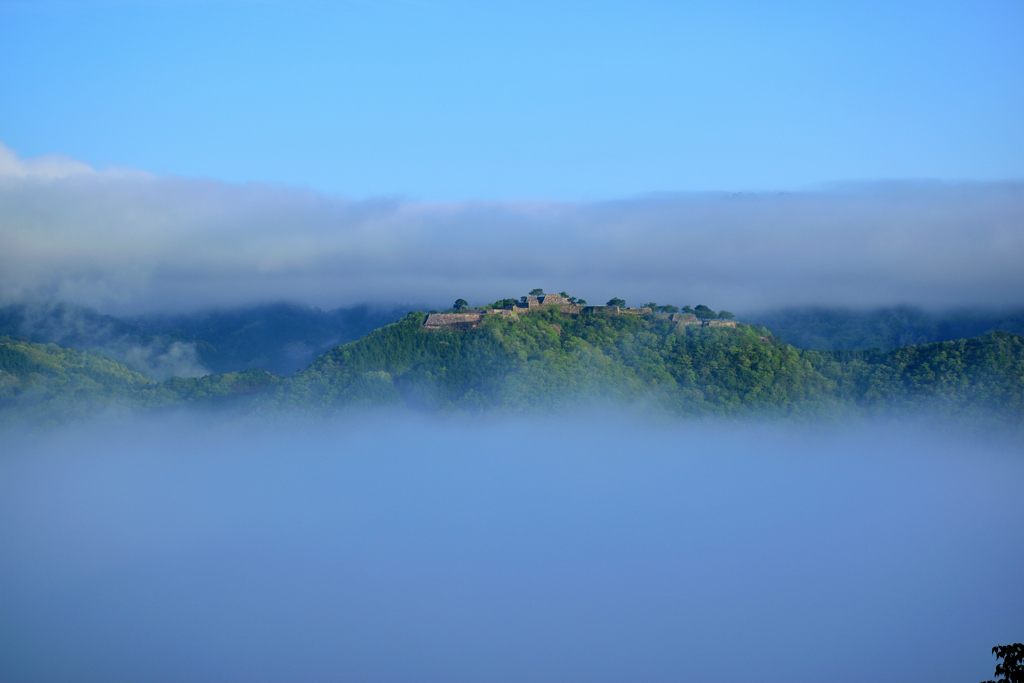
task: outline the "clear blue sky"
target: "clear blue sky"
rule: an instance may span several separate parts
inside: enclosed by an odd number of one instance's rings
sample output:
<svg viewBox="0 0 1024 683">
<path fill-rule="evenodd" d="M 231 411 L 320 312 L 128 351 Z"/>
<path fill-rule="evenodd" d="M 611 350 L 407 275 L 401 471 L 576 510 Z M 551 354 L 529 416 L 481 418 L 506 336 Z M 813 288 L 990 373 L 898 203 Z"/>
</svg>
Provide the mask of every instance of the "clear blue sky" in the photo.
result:
<svg viewBox="0 0 1024 683">
<path fill-rule="evenodd" d="M 0 139 L 23 156 L 57 152 L 100 166 L 130 166 L 161 173 L 306 186 L 354 198 L 394 195 L 426 199 L 601 199 L 661 191 L 799 189 L 832 182 L 887 179 L 1024 179 L 1024 3 L 1018 2 L 598 2 L 422 2 L 414 0 L 346 2 L 260 2 L 0 0 Z"/>
</svg>

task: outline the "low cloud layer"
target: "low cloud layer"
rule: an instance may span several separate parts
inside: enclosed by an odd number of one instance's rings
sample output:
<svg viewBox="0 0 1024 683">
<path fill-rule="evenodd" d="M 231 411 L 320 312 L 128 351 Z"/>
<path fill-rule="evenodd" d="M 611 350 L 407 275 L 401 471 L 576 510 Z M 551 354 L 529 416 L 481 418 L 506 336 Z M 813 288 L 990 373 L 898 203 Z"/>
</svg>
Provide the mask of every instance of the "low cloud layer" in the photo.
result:
<svg viewBox="0 0 1024 683">
<path fill-rule="evenodd" d="M 481 419 L 434 422 L 386 412 L 334 423 L 238 424 L 170 414 L 153 420 L 100 422 L 38 435 L 0 434 L 9 443 L 0 470 L 0 679 L 93 681 L 821 681 L 983 680 L 993 673 L 992 645 L 1020 639 L 1021 625 L 1024 504 L 1018 492 L 1024 469 L 1018 441 L 897 424 L 806 430 L 703 423 L 660 424 L 620 412 L 528 422 Z M 453 435 L 473 447 L 453 449 Z"/>
<path fill-rule="evenodd" d="M 0 334 L 12 334 L 25 337 L 37 342 L 52 343 L 65 347 L 96 350 L 144 375 L 161 381 L 173 376 L 186 377 L 201 376 L 211 373 L 200 360 L 195 343 L 175 340 L 164 335 L 145 334 L 121 320 L 92 311 L 62 304 L 56 305 L 39 304 L 11 307 L 0 311 Z"/>
<path fill-rule="evenodd" d="M 58 157 L 24 160 L 0 145 L 0 299 L 7 302 L 33 299 L 62 300 L 122 313 L 237 305 L 275 300 L 291 300 L 326 307 L 362 302 L 424 302 L 441 306 L 460 296 L 476 303 L 519 294 L 538 286 L 602 302 L 612 296 L 679 304 L 702 303 L 739 312 L 801 304 L 868 306 L 909 303 L 931 307 L 1020 305 L 1024 297 L 1024 184 L 883 184 L 804 193 L 668 195 L 601 203 L 514 202 L 438 203 L 387 199 L 355 202 L 298 189 L 152 176 L 131 171 L 98 171 L 78 162 Z"/>
</svg>

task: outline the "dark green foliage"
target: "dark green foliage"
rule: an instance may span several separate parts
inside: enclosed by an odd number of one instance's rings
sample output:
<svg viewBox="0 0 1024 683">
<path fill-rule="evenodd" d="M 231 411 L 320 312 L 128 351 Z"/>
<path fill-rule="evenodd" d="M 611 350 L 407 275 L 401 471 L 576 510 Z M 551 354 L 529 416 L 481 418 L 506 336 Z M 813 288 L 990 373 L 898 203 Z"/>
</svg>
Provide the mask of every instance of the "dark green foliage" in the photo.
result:
<svg viewBox="0 0 1024 683">
<path fill-rule="evenodd" d="M 456 311 L 460 311 L 468 307 L 469 305 L 467 301 L 463 299 L 459 298 L 454 303 L 452 308 Z"/>
<path fill-rule="evenodd" d="M 26 376 L 31 372 L 37 370 L 38 366 L 23 349 L 10 345 L 0 344 L 0 371 L 11 375 Z"/>
<path fill-rule="evenodd" d="M 543 289 L 539 288 L 533 288 L 529 293 L 530 296 L 544 296 L 544 292 Z"/>
<path fill-rule="evenodd" d="M 735 319 L 735 315 L 727 310 L 723 310 L 718 312 L 718 318 L 725 320 L 731 320 Z"/>
<path fill-rule="evenodd" d="M 620 298 L 615 297 L 611 299 L 605 304 L 608 306 L 617 306 L 621 308 L 626 306 L 626 301 Z"/>
<path fill-rule="evenodd" d="M 814 368 L 837 384 L 837 392 L 876 412 L 896 411 L 927 404 L 945 414 L 954 415 L 965 412 L 1002 414 L 1010 418 L 1024 416 L 1024 337 L 994 331 L 984 337 L 923 345 L 902 347 L 885 352 L 875 350 L 859 351 L 803 352 L 804 356 Z"/>
<path fill-rule="evenodd" d="M 363 305 L 326 311 L 310 307 L 283 303 L 270 305 L 175 316 L 143 316 L 132 320 L 142 331 L 196 344 L 199 358 L 206 367 L 217 373 L 230 372 L 250 368 L 265 369 L 280 375 L 287 375 L 307 365 L 322 352 L 337 345 L 358 339 L 370 331 L 399 319 L 409 309 L 375 308 Z"/>
<path fill-rule="evenodd" d="M 385 400 L 434 409 L 493 407 L 524 409 L 554 406 L 593 399 L 653 400 L 664 408 L 681 414 L 760 414 L 812 415 L 840 408 L 873 412 L 914 410 L 926 405 L 950 412 L 996 413 L 1010 418 L 1024 414 L 1024 352 L 1021 337 L 999 334 L 952 343 L 898 349 L 891 352 L 804 352 L 771 338 L 765 330 L 744 325 L 722 329 L 678 324 L 651 316 L 570 316 L 543 309 L 517 319 L 489 317 L 476 329 L 427 332 L 422 329 L 422 314 L 413 314 L 352 344 L 336 348 L 277 388 L 277 401 L 294 406 L 335 406 L 366 399 L 368 378 L 373 374 L 373 402 Z"/>
<path fill-rule="evenodd" d="M 994 675 L 999 681 L 988 681 L 984 683 L 1024 683 L 1024 644 L 1020 643 L 992 647 L 992 654 L 1003 661 L 997 664 Z"/>
<path fill-rule="evenodd" d="M 0 308 L 0 334 L 84 351 L 95 350 L 126 363 L 136 371 L 147 373 L 146 363 L 135 362 L 143 349 L 142 359 L 166 353 L 177 341 L 195 349 L 195 365 L 220 373 L 258 367 L 280 374 L 289 374 L 305 366 L 322 352 L 337 345 L 358 339 L 370 331 L 399 319 L 408 309 L 359 306 L 328 311 L 291 304 L 277 304 L 181 315 L 151 315 L 123 318 L 100 314 L 92 309 L 65 304 L 43 305 L 16 304 Z"/>
<path fill-rule="evenodd" d="M 158 384 L 95 352 L 82 352 L 50 345 L 44 345 L 4 336 L 0 340 L 0 409 L 17 409 L 21 412 L 49 419 L 64 419 L 91 412 L 98 407 L 118 403 L 133 406 L 152 405 L 157 398 L 150 393 Z"/>
<path fill-rule="evenodd" d="M 445 331 L 427 332 L 422 327 L 424 316 L 415 312 L 395 324 L 374 332 L 358 342 L 335 348 L 322 356 L 309 367 L 298 373 L 278 393 L 278 399 L 286 405 L 303 406 L 329 406 L 357 402 L 406 401 L 413 405 L 440 408 L 456 405 L 476 395 L 484 404 L 494 392 L 495 384 L 514 362 L 489 335 L 476 330 L 467 332 Z"/>
<path fill-rule="evenodd" d="M 184 404 L 238 404 L 240 398 L 257 396 L 280 379 L 263 370 L 251 370 L 197 378 L 173 378 L 162 383 L 147 378 L 96 352 L 85 352 L 0 336 L 0 409 L 13 409 L 15 414 L 25 414 L 51 421 L 87 415 L 108 407 L 139 409 L 165 407 Z M 11 410 L 6 410 L 5 417 L 11 417 Z"/>
<path fill-rule="evenodd" d="M 190 403 L 211 404 L 234 402 L 241 397 L 257 395 L 281 381 L 280 378 L 267 371 L 259 369 L 251 369 L 237 372 L 193 378 L 174 377 L 162 383 L 161 390 L 172 395 L 174 401 Z"/>
<path fill-rule="evenodd" d="M 976 337 L 999 330 L 1024 336 L 1024 310 L 996 311 L 969 309 L 939 313 L 929 313 L 917 308 L 902 306 L 863 311 L 818 307 L 790 308 L 753 316 L 753 320 L 770 329 L 780 338 L 799 348 L 811 350 L 862 349 L 878 348 L 883 350 L 902 346 Z"/>
<path fill-rule="evenodd" d="M 744 325 L 713 327 L 678 323 L 652 315 L 569 315 L 549 307 L 516 317 L 489 316 L 469 329 L 429 331 L 422 326 L 426 315 L 417 311 L 352 343 L 333 348 L 288 379 L 257 369 L 197 378 L 174 378 L 158 384 L 102 356 L 4 338 L 0 342 L 0 404 L 6 407 L 47 406 L 61 414 L 78 414 L 88 405 L 120 404 L 146 408 L 175 405 L 232 406 L 255 410 L 298 409 L 334 410 L 348 406 L 395 404 L 430 410 L 545 409 L 596 401 L 640 401 L 678 415 L 740 415 L 813 416 L 841 410 L 875 414 L 901 414 L 925 409 L 949 416 L 993 416 L 1013 424 L 1024 418 L 1024 338 L 998 331 L 979 338 L 897 348 L 890 351 L 802 351 L 778 340 L 763 328 Z"/>
<path fill-rule="evenodd" d="M 716 312 L 709 308 L 708 306 L 702 304 L 697 306 L 693 309 L 693 313 L 698 318 L 702 320 L 706 320 L 718 317 Z"/>
</svg>

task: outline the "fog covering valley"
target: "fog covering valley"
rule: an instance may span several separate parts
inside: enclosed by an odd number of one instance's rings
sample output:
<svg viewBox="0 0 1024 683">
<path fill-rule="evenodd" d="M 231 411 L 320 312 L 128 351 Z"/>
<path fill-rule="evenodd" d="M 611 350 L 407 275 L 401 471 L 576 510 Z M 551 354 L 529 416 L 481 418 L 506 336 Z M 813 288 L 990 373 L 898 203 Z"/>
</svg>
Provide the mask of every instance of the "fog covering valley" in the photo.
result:
<svg viewBox="0 0 1024 683">
<path fill-rule="evenodd" d="M 607 202 L 429 202 L 401 199 L 354 201 L 293 188 L 156 176 L 129 169 L 100 170 L 65 158 L 24 159 L 2 146 L 0 163 L 0 680 L 249 680 L 478 681 L 563 680 L 978 681 L 992 674 L 992 645 L 1020 641 L 1024 628 L 1024 505 L 1020 493 L 1024 464 L 1024 192 L 1020 183 L 882 183 L 784 193 L 655 195 Z M 631 305 L 707 306 L 736 312 L 736 327 L 689 324 L 660 314 L 578 315 L 549 310 L 427 332 L 425 311 L 496 304 L 540 286 L 564 288 L 596 305 L 622 296 Z"/>
<path fill-rule="evenodd" d="M 1019 439 L 909 422 L 859 422 L 800 428 L 713 421 L 665 421 L 619 410 L 521 419 L 451 417 L 440 420 L 402 412 L 372 412 L 329 421 L 228 421 L 184 412 L 159 418 L 92 422 L 45 432 L 5 431 L 0 473 L 0 675 L 4 680 L 151 681 L 286 680 L 438 681 L 689 680 L 977 681 L 992 673 L 991 644 L 1013 640 L 1024 629 L 1022 449 Z"/>
<path fill-rule="evenodd" d="M 0 0 L 0 683 L 447 682 L 1024 683 L 1024 2 L 783 2 L 300 0 Z"/>
</svg>

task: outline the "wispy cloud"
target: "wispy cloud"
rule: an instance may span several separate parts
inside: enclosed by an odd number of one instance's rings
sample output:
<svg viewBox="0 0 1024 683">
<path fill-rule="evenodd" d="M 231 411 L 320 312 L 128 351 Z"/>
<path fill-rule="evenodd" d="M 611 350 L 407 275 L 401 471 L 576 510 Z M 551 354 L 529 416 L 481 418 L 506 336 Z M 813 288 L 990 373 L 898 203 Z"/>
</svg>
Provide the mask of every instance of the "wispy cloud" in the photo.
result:
<svg viewBox="0 0 1024 683">
<path fill-rule="evenodd" d="M 89 165 L 61 155 L 47 155 L 29 159 L 20 159 L 15 152 L 0 141 L 0 178 L 9 179 L 14 178 L 40 180 L 51 180 L 84 175 L 95 175 L 96 171 Z"/>
<path fill-rule="evenodd" d="M 474 302 L 520 294 L 537 285 L 598 301 L 614 296 L 744 310 L 795 304 L 870 305 L 908 303 L 930 306 L 1024 304 L 1024 184 L 883 184 L 804 193 L 665 195 L 603 203 L 433 203 L 387 199 L 355 202 L 299 189 L 153 176 L 125 171 L 99 171 L 61 156 L 22 160 L 5 147 L 0 151 L 0 295 L 7 301 L 32 298 L 58 299 L 124 312 L 241 304 L 285 298 L 327 307 L 357 302 L 444 301 L 462 296 Z"/>
<path fill-rule="evenodd" d="M 92 311 L 62 304 L 54 305 L 35 301 L 36 305 L 21 305 L 5 311 L 17 333 L 37 342 L 53 343 L 66 347 L 96 350 L 136 371 L 154 379 L 163 380 L 171 376 L 188 377 L 211 374 L 200 360 L 195 343 L 175 340 L 162 335 L 145 334 L 120 319 L 100 315 Z"/>
</svg>

